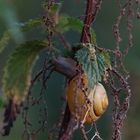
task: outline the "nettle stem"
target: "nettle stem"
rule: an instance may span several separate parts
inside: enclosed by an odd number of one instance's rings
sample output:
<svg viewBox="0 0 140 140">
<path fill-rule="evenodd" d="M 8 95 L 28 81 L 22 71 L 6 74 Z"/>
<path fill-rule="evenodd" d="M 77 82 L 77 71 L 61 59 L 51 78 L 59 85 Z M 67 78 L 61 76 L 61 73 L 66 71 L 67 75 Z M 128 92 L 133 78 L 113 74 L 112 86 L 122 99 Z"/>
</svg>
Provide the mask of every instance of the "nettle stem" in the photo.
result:
<svg viewBox="0 0 140 140">
<path fill-rule="evenodd" d="M 86 15 L 85 14 L 84 24 L 81 35 L 81 38 L 80 42 L 83 43 L 91 43 L 91 38 L 90 29 L 92 24 L 95 20 L 96 16 L 101 4 L 101 0 L 87 0 Z M 68 105 L 67 105 L 64 116 L 61 126 L 59 134 L 59 136 L 58 140 L 69 140 L 72 134 L 72 133 L 76 130 L 71 128 L 74 128 L 75 124 L 74 122 L 71 122 L 71 115 L 69 110 Z M 57 60 L 52 61 L 55 66 L 55 70 L 65 75 L 69 78 L 73 77 L 77 72 L 77 69 L 75 64 L 71 60 L 71 62 L 66 60 L 65 58 L 61 58 Z M 71 124 L 72 123 L 74 124 Z"/>
<path fill-rule="evenodd" d="M 81 43 L 90 43 L 91 42 L 90 38 L 91 39 L 90 35 L 91 37 L 90 32 L 90 27 L 92 23 L 93 19 L 93 14 L 94 4 L 94 0 L 87 0 L 87 6 L 85 18 L 84 22 L 84 26 L 82 32 L 81 39 Z"/>
<path fill-rule="evenodd" d="M 101 4 L 102 1 L 100 0 L 87 0 L 87 5 L 85 18 L 84 22 L 84 26 L 82 31 L 81 40 L 80 39 L 81 43 L 90 43 L 91 41 L 90 29 L 93 22 L 95 21 L 96 17 L 97 14 L 100 8 Z"/>
</svg>

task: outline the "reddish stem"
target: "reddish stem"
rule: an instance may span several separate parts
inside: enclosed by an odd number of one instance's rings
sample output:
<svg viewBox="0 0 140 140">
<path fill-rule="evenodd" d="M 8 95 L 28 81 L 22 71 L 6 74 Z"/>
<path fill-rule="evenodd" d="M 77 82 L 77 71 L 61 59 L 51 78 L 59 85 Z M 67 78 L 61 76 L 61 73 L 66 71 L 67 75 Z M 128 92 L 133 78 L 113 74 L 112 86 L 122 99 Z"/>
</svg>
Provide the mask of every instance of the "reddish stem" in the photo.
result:
<svg viewBox="0 0 140 140">
<path fill-rule="evenodd" d="M 81 42 L 84 43 L 89 43 L 90 41 L 90 27 L 92 22 L 93 8 L 94 8 L 93 4 L 93 0 L 87 0 L 86 17 L 85 15 L 84 26 L 82 31 Z"/>
<path fill-rule="evenodd" d="M 96 15 L 99 9 L 101 4 L 101 0 L 87 0 L 86 17 L 85 15 L 84 26 L 82 32 L 81 39 L 81 43 L 90 43 L 91 41 L 90 28 L 92 24 L 96 17 Z"/>
<path fill-rule="evenodd" d="M 95 19 L 97 13 L 100 7 L 101 1 L 102 0 L 87 0 L 86 16 L 85 17 L 84 24 L 81 37 L 81 43 L 90 43 L 91 41 L 90 28 L 92 23 Z M 61 124 L 61 128 L 59 134 L 59 138 L 57 139 L 62 140 L 64 140 L 62 139 L 66 136 L 66 132 L 69 131 L 68 128 L 70 124 L 70 111 L 67 105 L 65 112 L 64 118 L 63 119 L 63 123 Z M 67 139 L 69 139 L 69 136 L 67 136 Z M 66 138 L 64 139 L 66 140 Z"/>
</svg>

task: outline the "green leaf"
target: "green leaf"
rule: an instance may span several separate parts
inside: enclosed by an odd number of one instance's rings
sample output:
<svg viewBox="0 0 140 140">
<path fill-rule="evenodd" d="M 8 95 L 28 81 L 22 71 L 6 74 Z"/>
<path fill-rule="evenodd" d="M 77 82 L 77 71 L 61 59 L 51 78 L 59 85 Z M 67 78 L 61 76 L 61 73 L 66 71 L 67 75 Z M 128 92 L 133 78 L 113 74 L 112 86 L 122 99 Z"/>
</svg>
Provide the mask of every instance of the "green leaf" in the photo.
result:
<svg viewBox="0 0 140 140">
<path fill-rule="evenodd" d="M 93 29 L 91 27 L 90 31 L 91 37 L 91 42 L 95 45 L 93 46 L 97 46 L 96 37 L 96 35 Z"/>
<path fill-rule="evenodd" d="M 101 77 L 99 71 L 98 65 L 97 63 L 96 56 L 95 54 L 91 54 L 91 50 L 87 47 L 85 47 L 77 51 L 76 55 L 75 56 L 78 61 L 82 66 L 82 68 L 87 77 L 88 81 L 89 90 L 92 89 L 97 82 L 101 81 Z"/>
<path fill-rule="evenodd" d="M 71 17 L 67 15 L 61 15 L 59 18 L 59 22 L 57 26 L 56 27 L 56 31 L 62 33 L 72 30 L 76 31 L 80 33 L 82 32 L 83 26 L 83 22 L 77 18 Z M 91 31 L 91 39 L 94 45 L 96 45 L 96 36 L 94 31 L 91 27 L 90 33 Z"/>
<path fill-rule="evenodd" d="M 51 3 L 51 6 L 50 3 L 51 2 L 46 1 L 43 2 L 43 7 L 46 12 L 47 10 L 47 14 L 53 14 L 60 11 L 62 5 L 63 4 L 59 2 L 55 2 Z M 49 7 L 49 8 L 48 9 L 48 7 Z"/>
<path fill-rule="evenodd" d="M 102 52 L 99 52 L 96 54 L 98 66 L 99 66 L 99 71 L 101 76 L 104 77 L 105 73 L 108 68 L 111 68 L 111 63 L 109 53 L 105 51 L 100 51 Z"/>
<path fill-rule="evenodd" d="M 55 13 L 60 11 L 62 4 L 60 3 L 54 3 L 51 8 L 51 12 Z"/>
<path fill-rule="evenodd" d="M 22 23 L 16 23 L 17 27 L 18 25 L 20 29 L 23 33 L 24 32 L 31 30 L 33 28 L 38 27 L 36 26 L 41 26 L 42 22 L 42 19 L 40 18 L 36 18 L 34 19 L 30 19 L 26 22 Z"/>
<path fill-rule="evenodd" d="M 63 33 L 69 31 L 70 27 L 66 24 L 68 24 L 68 16 L 66 15 L 61 15 L 59 18 L 59 22 L 56 26 L 55 28 L 56 32 Z"/>
<path fill-rule="evenodd" d="M 41 26 L 42 22 L 42 19 L 40 18 L 34 18 L 36 19 L 31 19 L 28 21 L 24 23 L 16 23 L 16 28 L 14 29 L 10 29 L 4 32 L 4 33 L 0 40 L 0 53 L 5 49 L 8 44 L 10 40 L 10 39 L 14 37 L 14 38 L 17 44 L 18 41 L 18 43 L 21 42 L 20 43 L 24 41 L 19 41 L 20 40 L 16 41 L 18 39 L 15 39 L 16 38 L 12 35 L 14 34 L 14 35 L 16 34 L 17 35 L 18 30 L 14 30 L 17 29 L 21 30 L 19 31 L 25 32 L 31 30 L 33 28 L 38 27 L 36 26 Z"/>
<path fill-rule="evenodd" d="M 68 25 L 66 26 L 68 26 L 72 29 L 78 32 L 82 32 L 83 24 L 84 23 L 80 20 L 76 18 L 72 17 L 68 17 Z"/>
<path fill-rule="evenodd" d="M 8 44 L 11 37 L 8 31 L 5 31 L 1 39 L 0 40 L 0 53 L 5 49 Z"/>
<path fill-rule="evenodd" d="M 95 50 L 93 46 L 94 45 L 88 45 L 87 43 L 86 47 L 84 44 L 83 48 L 77 51 L 75 56 L 78 61 L 82 66 L 82 68 L 87 77 L 88 81 L 89 90 L 93 88 L 96 83 L 101 81 L 105 74 L 106 70 L 106 69 L 111 67 L 110 58 L 109 54 L 108 53 L 104 51 L 100 52 L 95 52 Z"/>
<path fill-rule="evenodd" d="M 31 19 L 28 21 L 22 24 L 21 29 L 21 31 L 27 31 L 31 29 L 41 25 L 42 23 L 42 19 L 41 18 L 37 18 L 35 19 Z"/>
<path fill-rule="evenodd" d="M 5 67 L 3 79 L 3 89 L 5 94 L 10 98 L 14 96 L 16 96 L 20 98 L 18 99 L 22 99 L 26 93 L 28 88 L 30 84 L 32 68 L 35 61 L 40 51 L 44 49 L 46 46 L 43 41 L 33 40 L 35 41 L 29 41 L 24 44 L 22 44 L 14 50 L 14 51 L 9 58 Z"/>
<path fill-rule="evenodd" d="M 78 32 L 82 32 L 82 29 L 83 25 L 82 21 L 73 17 L 71 17 L 67 15 L 61 15 L 59 18 L 59 23 L 56 27 L 56 30 L 61 33 L 63 33 L 70 30 L 71 29 L 72 29 Z"/>
</svg>

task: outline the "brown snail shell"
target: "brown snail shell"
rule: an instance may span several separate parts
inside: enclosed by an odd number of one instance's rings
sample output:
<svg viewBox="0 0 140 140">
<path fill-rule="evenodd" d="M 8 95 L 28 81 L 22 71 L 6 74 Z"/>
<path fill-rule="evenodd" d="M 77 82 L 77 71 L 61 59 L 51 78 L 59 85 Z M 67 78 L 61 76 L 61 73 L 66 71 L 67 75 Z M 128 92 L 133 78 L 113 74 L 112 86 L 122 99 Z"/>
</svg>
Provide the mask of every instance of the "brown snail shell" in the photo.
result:
<svg viewBox="0 0 140 140">
<path fill-rule="evenodd" d="M 77 85 L 76 81 L 77 77 L 75 77 L 75 78 L 71 80 L 68 86 L 67 91 L 67 95 L 68 105 L 71 113 L 76 116 L 79 121 L 84 121 L 82 122 L 91 124 L 94 120 L 95 121 L 99 118 L 100 118 L 103 113 L 104 113 L 108 106 L 108 99 L 105 88 L 103 86 L 101 83 L 97 83 L 94 87 L 89 93 L 85 93 L 82 89 L 76 87 Z M 88 84 L 88 82 L 85 75 L 83 73 L 82 78 L 83 84 L 83 88 L 86 89 Z"/>
</svg>

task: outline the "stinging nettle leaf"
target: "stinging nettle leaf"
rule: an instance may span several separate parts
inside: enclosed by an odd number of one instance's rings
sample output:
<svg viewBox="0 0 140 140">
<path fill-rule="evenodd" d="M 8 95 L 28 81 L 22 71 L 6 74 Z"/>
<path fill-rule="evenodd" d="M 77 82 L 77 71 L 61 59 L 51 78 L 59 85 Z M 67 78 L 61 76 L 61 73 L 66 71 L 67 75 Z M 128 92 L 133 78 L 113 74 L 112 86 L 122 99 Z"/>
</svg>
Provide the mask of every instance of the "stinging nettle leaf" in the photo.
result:
<svg viewBox="0 0 140 140">
<path fill-rule="evenodd" d="M 40 51 L 44 49 L 46 47 L 44 43 L 41 41 L 35 40 L 33 41 L 29 41 L 24 44 L 22 44 L 14 50 L 14 51 L 9 58 L 6 65 L 4 70 L 3 83 L 3 88 L 5 95 L 12 99 L 13 96 L 17 96 L 20 99 L 24 98 L 24 94 L 25 95 L 28 88 L 30 84 L 31 77 L 31 73 L 33 65 Z"/>
<path fill-rule="evenodd" d="M 56 26 L 55 30 L 57 31 L 55 32 L 63 33 L 69 31 L 70 27 L 68 25 L 68 16 L 66 15 L 61 15 L 59 18 L 59 22 Z"/>
<path fill-rule="evenodd" d="M 104 66 L 104 73 L 108 68 L 111 69 L 111 62 L 109 53 L 105 51 L 101 51 L 103 52 L 98 52 L 97 55 L 97 60 L 98 64 L 100 64 L 103 68 Z M 100 59 L 99 60 L 99 58 L 100 58 Z M 103 75 L 104 75 L 104 74 L 103 73 Z"/>
<path fill-rule="evenodd" d="M 54 2 L 50 5 L 51 4 L 47 1 L 44 1 L 43 4 L 43 9 L 44 7 L 45 11 L 50 12 L 57 12 L 61 9 L 62 3 L 58 2 Z M 48 8 L 49 6 L 49 10 Z"/>
<path fill-rule="evenodd" d="M 89 48 L 85 47 L 77 51 L 76 55 L 75 56 L 78 61 L 82 66 L 82 68 L 86 75 L 88 80 L 89 90 L 92 89 L 97 82 L 101 81 L 101 77 L 99 71 L 98 65 L 96 59 L 96 55 L 93 61 L 93 59 L 91 55 L 89 54 L 91 53 Z"/>
<path fill-rule="evenodd" d="M 54 3 L 51 8 L 51 12 L 54 12 L 55 13 L 60 11 L 62 4 L 60 3 Z"/>
<path fill-rule="evenodd" d="M 8 31 L 5 31 L 1 39 L 0 40 L 0 53 L 6 48 L 10 40 L 11 36 Z"/>
<path fill-rule="evenodd" d="M 94 57 L 93 52 L 90 51 L 93 49 L 90 49 L 86 46 L 87 47 L 83 46 L 85 47 L 77 51 L 77 54 L 76 52 L 75 56 L 78 61 L 82 66 L 82 68 L 87 77 L 88 80 L 89 90 L 93 88 L 93 87 L 96 83 L 101 81 L 102 79 L 103 78 L 104 78 L 106 70 L 111 67 L 110 57 L 108 53 L 104 51 L 100 52 L 96 52 Z"/>
<path fill-rule="evenodd" d="M 95 31 L 91 28 L 90 30 L 91 38 L 91 42 L 95 45 L 93 46 L 97 46 L 96 37 Z"/>
<path fill-rule="evenodd" d="M 30 19 L 26 22 L 22 23 L 16 23 L 17 27 L 18 25 L 20 29 L 23 33 L 24 32 L 31 30 L 33 28 L 38 27 L 36 26 L 41 26 L 42 22 L 42 19 L 40 18 L 36 18 L 34 19 Z"/>
<path fill-rule="evenodd" d="M 62 33 L 72 30 L 76 31 L 80 33 L 82 32 L 83 26 L 83 22 L 77 18 L 71 17 L 67 15 L 61 15 L 59 18 L 59 22 L 57 26 L 56 27 L 56 31 Z M 91 27 L 90 34 L 91 32 L 91 39 L 94 45 L 96 45 L 96 36 L 94 31 Z"/>
<path fill-rule="evenodd" d="M 76 18 L 72 17 L 68 17 L 68 26 L 72 29 L 78 32 L 81 32 L 83 27 L 83 22 L 80 20 Z"/>
<path fill-rule="evenodd" d="M 56 27 L 56 31 L 61 32 L 59 33 L 63 33 L 69 31 L 71 29 L 76 30 L 74 31 L 81 32 L 82 30 L 83 25 L 82 21 L 77 19 L 73 17 L 71 17 L 67 15 L 61 15 L 59 18 L 59 23 Z"/>
<path fill-rule="evenodd" d="M 82 21 L 76 18 L 68 16 L 69 15 L 61 15 L 59 18 L 59 23 L 56 28 L 56 30 L 57 30 L 62 33 L 70 30 L 71 29 L 75 30 L 79 32 L 81 32 L 82 31 L 83 23 Z"/>
</svg>

